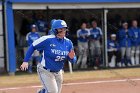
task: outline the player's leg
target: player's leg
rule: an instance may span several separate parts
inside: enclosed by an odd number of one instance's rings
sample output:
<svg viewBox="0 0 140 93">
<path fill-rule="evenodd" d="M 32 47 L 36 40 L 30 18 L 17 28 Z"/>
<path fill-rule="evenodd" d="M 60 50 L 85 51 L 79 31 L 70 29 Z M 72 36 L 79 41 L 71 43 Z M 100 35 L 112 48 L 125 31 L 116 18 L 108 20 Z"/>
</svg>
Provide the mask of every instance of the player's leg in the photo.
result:
<svg viewBox="0 0 140 93">
<path fill-rule="evenodd" d="M 101 64 L 100 60 L 101 56 L 101 48 L 100 41 L 99 40 L 95 42 L 95 60 L 96 64 L 95 62 L 96 66 L 102 65 Z"/>
<path fill-rule="evenodd" d="M 113 54 L 112 50 L 111 52 L 108 52 L 108 60 L 109 64 L 108 64 L 110 68 L 110 65 Z"/>
<path fill-rule="evenodd" d="M 37 71 L 40 81 L 43 86 L 42 88 L 37 91 L 37 93 L 47 93 L 47 90 L 45 89 L 44 82 L 43 82 L 40 74 L 39 73 L 39 69 L 41 69 L 40 66 L 40 62 L 37 66 Z"/>
<path fill-rule="evenodd" d="M 63 80 L 63 74 L 62 70 L 58 73 L 54 73 L 55 76 L 58 89 L 58 93 L 61 93 Z"/>
<path fill-rule="evenodd" d="M 116 65 L 117 67 L 121 67 L 121 54 L 120 50 L 119 50 L 115 52 L 116 60 Z"/>
<path fill-rule="evenodd" d="M 37 65 L 37 70 L 39 77 L 44 89 L 45 89 L 45 93 L 58 93 L 58 88 L 54 74 L 44 69 L 42 65 L 40 64 Z"/>
<path fill-rule="evenodd" d="M 125 59 L 126 47 L 121 47 L 121 64 L 123 68 L 125 65 Z"/>
<path fill-rule="evenodd" d="M 92 66 L 95 65 L 94 62 L 95 50 L 95 42 L 94 41 L 90 41 L 90 53 L 91 57 L 90 55 L 91 63 Z"/>
<path fill-rule="evenodd" d="M 74 64 L 74 69 L 77 69 L 79 66 L 82 60 L 83 50 L 84 50 L 82 44 L 83 43 L 78 42 L 78 59 L 76 64 Z"/>
<path fill-rule="evenodd" d="M 132 63 L 131 62 L 131 48 L 129 47 L 126 48 L 126 54 L 127 64 L 129 67 Z"/>
<path fill-rule="evenodd" d="M 131 61 L 134 66 L 135 64 L 135 56 L 134 58 L 135 54 L 134 56 L 135 52 L 135 46 L 133 46 L 131 50 Z"/>
<path fill-rule="evenodd" d="M 139 58 L 140 50 L 140 46 L 137 46 L 136 49 L 135 58 L 135 62 L 137 66 L 139 63 Z"/>
<path fill-rule="evenodd" d="M 88 47 L 88 43 L 86 42 L 87 43 L 83 43 L 83 47 L 84 51 L 83 49 L 83 54 L 82 59 L 81 68 L 87 68 L 87 55 Z"/>
</svg>

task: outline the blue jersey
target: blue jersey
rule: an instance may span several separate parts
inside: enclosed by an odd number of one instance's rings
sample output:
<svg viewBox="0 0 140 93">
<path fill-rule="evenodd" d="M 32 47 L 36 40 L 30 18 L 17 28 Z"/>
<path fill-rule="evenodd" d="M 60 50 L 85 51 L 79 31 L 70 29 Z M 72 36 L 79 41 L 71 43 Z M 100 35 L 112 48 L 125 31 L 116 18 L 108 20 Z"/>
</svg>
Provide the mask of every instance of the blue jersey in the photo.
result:
<svg viewBox="0 0 140 93">
<path fill-rule="evenodd" d="M 46 21 L 42 20 L 37 20 L 36 24 L 39 32 L 45 32 L 47 28 L 47 24 Z"/>
<path fill-rule="evenodd" d="M 100 28 L 98 27 L 94 28 L 93 27 L 90 31 L 90 37 L 91 39 L 100 40 L 100 39 L 102 36 L 102 32 Z"/>
<path fill-rule="evenodd" d="M 140 29 L 138 28 L 131 27 L 130 30 L 131 30 L 132 38 L 132 46 L 136 46 L 140 45 Z"/>
<path fill-rule="evenodd" d="M 75 55 L 74 59 L 70 59 L 68 56 L 68 54 L 72 49 L 73 51 L 73 45 L 71 41 L 72 40 L 67 39 L 66 37 L 62 39 L 58 38 L 54 35 L 47 35 L 49 36 L 44 36 L 40 38 L 34 42 L 33 43 L 29 48 L 26 55 L 24 59 L 25 62 L 28 62 L 30 57 L 32 54 L 34 50 L 43 51 L 42 56 L 43 54 L 42 58 L 41 63 L 45 68 L 55 71 L 58 71 L 62 69 L 64 65 L 64 63 L 67 59 L 72 62 L 74 62 L 72 63 L 76 62 L 76 57 Z"/>
<path fill-rule="evenodd" d="M 78 41 L 83 42 L 87 42 L 88 40 L 89 33 L 88 29 L 80 29 L 77 31 L 77 35 Z"/>
<path fill-rule="evenodd" d="M 33 42 L 39 38 L 40 38 L 40 35 L 36 32 L 29 32 L 26 36 L 26 40 L 28 44 L 29 47 Z"/>
<path fill-rule="evenodd" d="M 131 47 L 132 46 L 131 42 L 132 36 L 131 32 L 128 28 L 128 31 L 126 33 L 125 29 L 120 29 L 118 33 L 118 38 L 120 47 Z"/>
<path fill-rule="evenodd" d="M 116 41 L 108 39 L 107 44 L 108 51 L 113 51 L 113 49 L 119 50 L 119 45 Z"/>
</svg>

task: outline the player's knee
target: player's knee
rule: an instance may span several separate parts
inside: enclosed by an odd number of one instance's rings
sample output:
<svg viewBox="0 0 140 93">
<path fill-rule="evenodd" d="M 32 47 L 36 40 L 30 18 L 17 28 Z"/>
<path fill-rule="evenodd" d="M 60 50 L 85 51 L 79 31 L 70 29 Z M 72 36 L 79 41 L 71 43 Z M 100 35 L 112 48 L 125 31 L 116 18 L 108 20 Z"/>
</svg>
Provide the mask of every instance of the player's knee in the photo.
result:
<svg viewBox="0 0 140 93">
<path fill-rule="evenodd" d="M 140 52 L 140 51 L 136 51 L 136 56 L 139 56 Z"/>
<path fill-rule="evenodd" d="M 57 87 L 53 87 L 50 89 L 48 89 L 48 93 L 58 93 L 58 88 Z"/>
<path fill-rule="evenodd" d="M 135 51 L 133 50 L 132 49 L 131 54 L 135 54 Z"/>
<path fill-rule="evenodd" d="M 133 57 L 135 53 L 133 52 L 131 52 L 131 56 Z"/>
<path fill-rule="evenodd" d="M 49 93 L 58 93 L 58 89 L 53 89 L 49 91 L 47 92 Z"/>
</svg>

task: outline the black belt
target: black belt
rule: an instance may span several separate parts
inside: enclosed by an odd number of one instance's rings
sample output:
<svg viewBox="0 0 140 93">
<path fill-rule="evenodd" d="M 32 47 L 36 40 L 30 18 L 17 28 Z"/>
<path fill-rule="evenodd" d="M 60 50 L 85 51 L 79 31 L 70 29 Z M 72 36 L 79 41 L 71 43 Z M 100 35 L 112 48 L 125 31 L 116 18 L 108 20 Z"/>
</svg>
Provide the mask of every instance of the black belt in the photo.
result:
<svg viewBox="0 0 140 93">
<path fill-rule="evenodd" d="M 45 67 L 43 67 L 44 69 L 50 72 L 58 73 L 60 71 L 55 71 L 48 69 Z"/>
</svg>

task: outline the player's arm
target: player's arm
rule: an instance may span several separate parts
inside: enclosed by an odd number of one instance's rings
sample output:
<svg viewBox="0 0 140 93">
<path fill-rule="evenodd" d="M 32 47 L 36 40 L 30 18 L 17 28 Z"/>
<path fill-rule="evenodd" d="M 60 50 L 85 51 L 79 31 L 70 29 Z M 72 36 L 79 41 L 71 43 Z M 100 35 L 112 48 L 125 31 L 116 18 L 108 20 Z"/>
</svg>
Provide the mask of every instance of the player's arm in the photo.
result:
<svg viewBox="0 0 140 93">
<path fill-rule="evenodd" d="M 82 38 L 82 35 L 80 34 L 80 30 L 81 29 L 77 30 L 77 38 L 81 38 L 80 37 Z"/>
<path fill-rule="evenodd" d="M 92 33 L 92 29 L 90 29 L 89 32 L 89 40 L 96 40 L 91 37 L 95 35 Z"/>
<path fill-rule="evenodd" d="M 21 66 L 22 67 L 20 67 L 22 71 L 29 69 L 28 68 L 28 62 L 31 56 L 35 49 L 32 44 L 31 44 L 26 53 L 26 55 L 24 59 L 24 61 Z"/>
<path fill-rule="evenodd" d="M 42 37 L 38 39 L 31 44 L 27 51 L 25 56 L 24 61 L 21 66 L 22 67 L 20 67 L 22 71 L 29 69 L 28 68 L 28 61 L 29 61 L 32 54 L 33 54 L 34 50 L 40 50 L 38 51 L 43 50 L 44 42 L 43 41 L 47 38 Z"/>
<path fill-rule="evenodd" d="M 26 41 L 28 45 L 29 47 L 31 43 L 31 40 L 29 36 L 30 36 L 30 31 L 26 36 Z"/>
<path fill-rule="evenodd" d="M 68 55 L 68 60 L 72 63 L 76 63 L 77 59 L 77 58 L 74 51 L 72 42 L 70 40 L 70 47 Z"/>
<path fill-rule="evenodd" d="M 90 35 L 90 30 L 88 29 L 86 29 L 88 33 L 87 32 L 87 37 L 91 36 Z"/>
<path fill-rule="evenodd" d="M 101 28 L 97 27 L 97 28 L 99 31 L 99 35 L 97 39 L 99 40 L 102 39 L 103 34 Z"/>
<path fill-rule="evenodd" d="M 72 63 L 76 63 L 77 59 L 75 55 L 75 54 L 74 50 L 71 50 L 68 55 L 68 60 Z"/>
<path fill-rule="evenodd" d="M 24 59 L 24 61 L 20 67 L 22 71 L 29 69 L 28 68 L 28 61 L 30 58 L 30 57 L 34 51 L 34 49 L 32 45 L 31 46 L 31 41 L 29 37 L 30 33 L 29 32 L 26 36 L 26 40 L 29 47 L 26 53 L 26 55 Z"/>
</svg>

